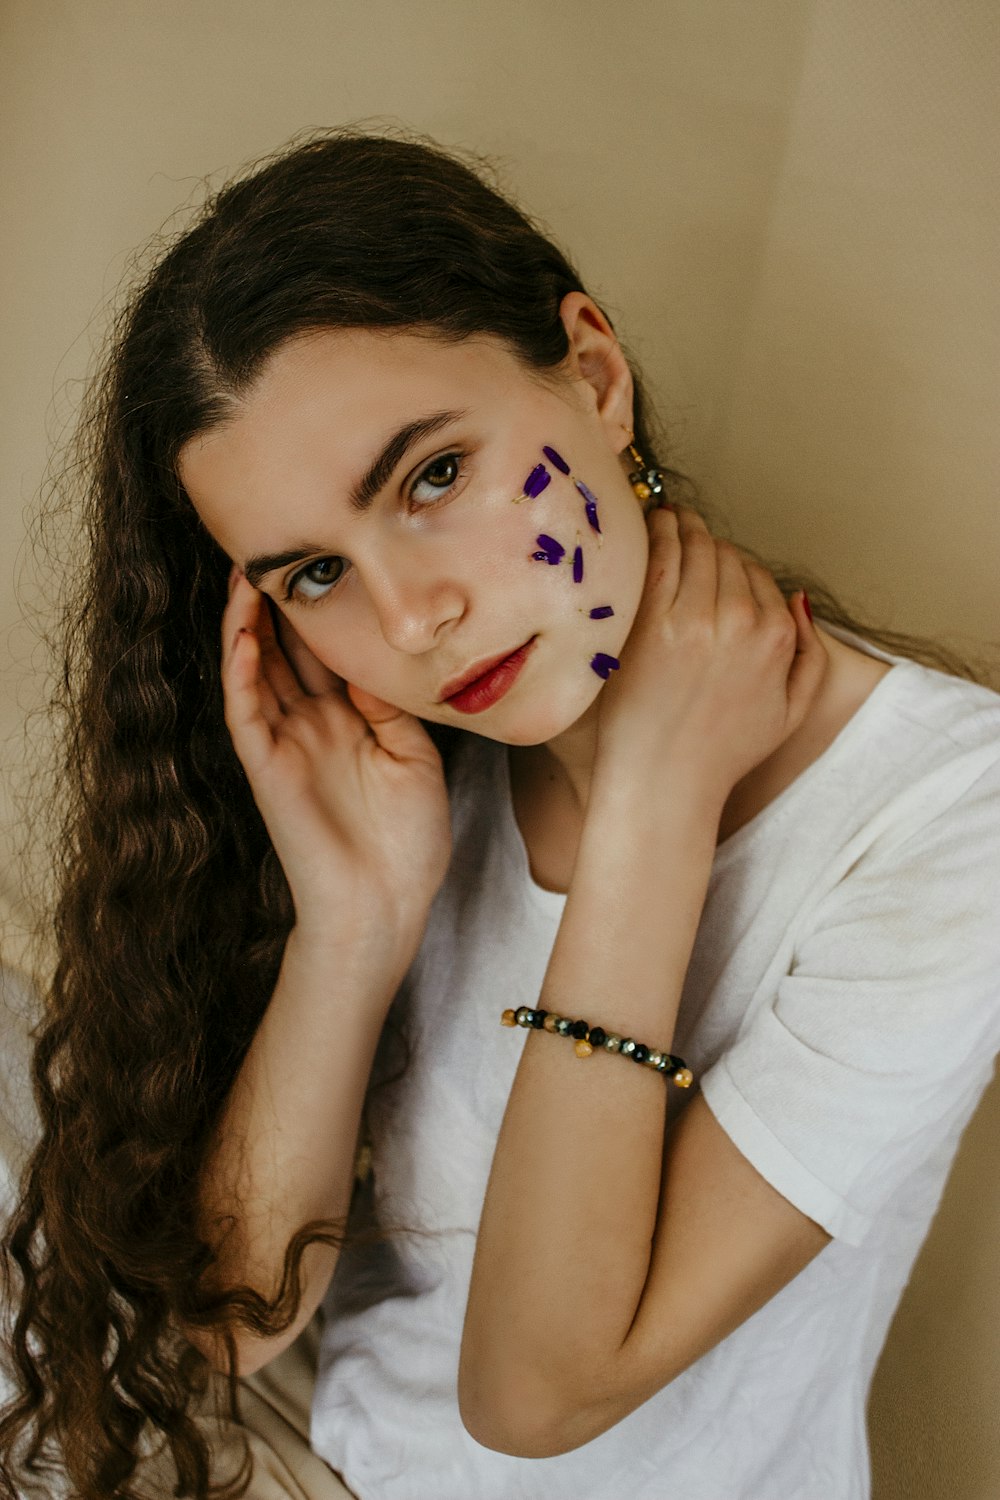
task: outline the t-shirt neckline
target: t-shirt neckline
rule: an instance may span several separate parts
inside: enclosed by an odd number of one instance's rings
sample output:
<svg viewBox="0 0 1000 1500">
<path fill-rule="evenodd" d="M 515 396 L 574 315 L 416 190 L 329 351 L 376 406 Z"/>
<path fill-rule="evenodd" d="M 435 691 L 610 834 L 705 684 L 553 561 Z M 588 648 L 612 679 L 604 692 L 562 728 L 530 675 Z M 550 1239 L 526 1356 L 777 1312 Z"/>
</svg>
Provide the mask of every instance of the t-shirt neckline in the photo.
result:
<svg viewBox="0 0 1000 1500">
<path fill-rule="evenodd" d="M 865 728 L 874 706 L 879 707 L 905 674 L 900 669 L 919 668 L 920 664 L 910 658 L 890 653 L 845 628 L 818 619 L 824 629 L 846 643 L 855 645 L 869 655 L 891 663 L 890 669 L 880 680 L 822 753 L 764 807 L 716 848 L 713 864 L 713 873 L 726 865 L 774 822 L 783 818 L 789 805 L 840 757 L 861 729 Z M 505 835 L 515 849 L 526 887 L 539 906 L 560 914 L 566 902 L 566 893 L 550 891 L 538 884 L 531 872 L 529 855 L 513 809 L 508 744 L 499 742 L 501 815 L 505 822 Z"/>
</svg>

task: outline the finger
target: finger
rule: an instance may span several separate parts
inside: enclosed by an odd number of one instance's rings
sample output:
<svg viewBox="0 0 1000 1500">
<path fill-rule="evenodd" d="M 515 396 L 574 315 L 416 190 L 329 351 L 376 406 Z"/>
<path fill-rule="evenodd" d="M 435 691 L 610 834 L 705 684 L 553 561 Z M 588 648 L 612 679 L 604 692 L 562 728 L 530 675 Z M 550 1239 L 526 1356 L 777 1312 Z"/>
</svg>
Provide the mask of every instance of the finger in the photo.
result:
<svg viewBox="0 0 1000 1500">
<path fill-rule="evenodd" d="M 286 711 L 307 695 L 285 654 L 277 637 L 271 603 L 268 597 L 258 592 L 258 610 L 256 628 L 260 651 L 261 669 L 278 701 Z"/>
<path fill-rule="evenodd" d="M 220 645 L 223 663 L 228 657 L 238 632 L 242 627 L 257 631 L 260 593 L 252 587 L 234 565 L 229 578 L 229 597 L 222 615 L 220 631 L 221 637 Z"/>
<path fill-rule="evenodd" d="M 678 516 L 667 508 L 657 508 L 647 514 L 647 520 L 650 542 L 647 569 L 646 595 L 639 607 L 654 608 L 672 607 L 676 595 L 680 570 L 681 556 L 678 533 Z M 651 585 L 656 589 L 656 601 L 655 606 L 648 602 Z"/>
<path fill-rule="evenodd" d="M 755 559 L 737 549 L 741 566 L 744 570 L 748 585 L 760 611 L 762 619 L 772 619 L 776 622 L 781 621 L 787 626 L 791 601 L 786 599 L 770 571 Z"/>
<path fill-rule="evenodd" d="M 678 606 L 699 612 L 706 611 L 713 615 L 718 592 L 718 557 L 715 541 L 700 515 L 689 507 L 680 507 L 678 511 L 678 533 L 681 545 L 680 576 L 676 600 Z"/>
<path fill-rule="evenodd" d="M 242 763 L 249 769 L 262 763 L 273 749 L 275 734 L 284 717 L 281 707 L 261 671 L 259 645 L 253 632 L 244 627 L 239 631 L 226 660 L 222 674 L 226 723 L 235 749 Z"/>
<path fill-rule="evenodd" d="M 799 591 L 789 603 L 798 631 L 796 651 L 786 683 L 790 722 L 797 727 L 803 721 L 819 690 L 829 669 L 829 658 L 818 633 L 808 615 L 803 602 L 803 591 Z"/>
<path fill-rule="evenodd" d="M 734 545 L 725 540 L 714 539 L 718 576 L 717 606 L 721 607 L 725 603 L 732 604 L 741 601 L 754 607 L 759 618 L 762 607 L 762 600 L 759 596 L 759 586 L 755 586 L 746 568 L 743 557 Z"/>
<path fill-rule="evenodd" d="M 283 710 L 270 684 L 262 673 L 257 632 L 261 595 L 248 584 L 241 573 L 237 579 L 230 578 L 231 594 L 222 618 L 222 657 L 221 672 L 228 724 L 230 701 L 234 692 L 241 694 L 250 693 L 261 701 L 255 705 L 274 728 L 283 716 Z M 242 697 L 237 709 L 243 721 L 251 711 L 251 699 Z M 231 672 L 238 646 L 240 669 L 235 680 Z M 250 647 L 241 631 L 249 631 L 254 638 Z"/>
<path fill-rule="evenodd" d="M 333 692 L 343 695 L 345 682 L 317 658 L 298 634 L 284 613 L 279 609 L 275 609 L 273 616 L 274 627 L 283 652 L 291 664 L 298 680 L 306 693 L 319 696 Z"/>
</svg>

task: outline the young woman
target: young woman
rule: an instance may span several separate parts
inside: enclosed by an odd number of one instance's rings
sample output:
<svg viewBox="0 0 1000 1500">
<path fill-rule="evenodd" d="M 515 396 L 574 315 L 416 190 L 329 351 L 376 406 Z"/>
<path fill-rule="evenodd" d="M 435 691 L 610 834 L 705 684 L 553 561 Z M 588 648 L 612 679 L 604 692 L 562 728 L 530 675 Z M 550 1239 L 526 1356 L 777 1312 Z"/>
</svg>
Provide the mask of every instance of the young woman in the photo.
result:
<svg viewBox="0 0 1000 1500">
<path fill-rule="evenodd" d="M 90 552 L 66 616 L 66 811 L 58 842 L 57 960 L 32 1070 L 43 1129 L 7 1239 L 12 1368 L 22 1390 L 0 1424 L 7 1478 L 52 1447 L 80 1495 L 130 1497 L 151 1438 L 168 1445 L 185 1495 L 208 1496 L 211 1452 L 192 1411 L 213 1370 L 247 1378 L 280 1355 L 323 1309 L 310 1446 L 361 1500 L 803 1500 L 860 1500 L 869 1493 L 864 1400 L 890 1320 L 1000 1043 L 1000 945 L 994 895 L 1000 859 L 1000 696 L 937 647 L 857 625 L 814 583 L 815 623 L 799 583 L 710 531 L 675 473 L 660 467 L 637 369 L 562 251 L 476 171 L 429 142 L 345 131 L 300 143 L 224 190 L 155 266 L 128 308 L 84 422 Z"/>
</svg>

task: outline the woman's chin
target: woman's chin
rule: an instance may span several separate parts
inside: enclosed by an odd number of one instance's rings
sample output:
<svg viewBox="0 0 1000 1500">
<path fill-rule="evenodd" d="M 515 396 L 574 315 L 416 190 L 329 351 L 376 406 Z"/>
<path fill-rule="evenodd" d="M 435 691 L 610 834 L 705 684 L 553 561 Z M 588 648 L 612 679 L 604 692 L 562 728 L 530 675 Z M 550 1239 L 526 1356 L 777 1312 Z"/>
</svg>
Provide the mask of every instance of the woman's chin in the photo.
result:
<svg viewBox="0 0 1000 1500">
<path fill-rule="evenodd" d="M 470 717 L 468 728 L 475 733 L 513 746 L 530 746 L 548 743 L 570 730 L 592 715 L 596 718 L 601 683 L 597 682 L 586 696 L 578 688 L 554 698 L 550 694 L 545 703 L 510 704 L 510 713 L 503 714 L 503 703 L 497 704 L 495 713 Z"/>
</svg>

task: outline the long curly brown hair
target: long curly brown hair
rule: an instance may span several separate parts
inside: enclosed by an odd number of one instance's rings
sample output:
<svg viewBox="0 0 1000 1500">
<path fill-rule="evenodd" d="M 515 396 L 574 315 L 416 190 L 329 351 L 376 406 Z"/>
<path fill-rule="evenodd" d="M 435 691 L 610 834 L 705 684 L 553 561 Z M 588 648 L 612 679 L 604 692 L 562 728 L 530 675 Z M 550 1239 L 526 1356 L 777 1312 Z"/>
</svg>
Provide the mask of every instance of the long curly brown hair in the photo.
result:
<svg viewBox="0 0 1000 1500">
<path fill-rule="evenodd" d="M 559 303 L 583 282 L 565 252 L 495 185 L 495 168 L 483 158 L 449 151 L 409 132 L 366 133 L 352 127 L 302 137 L 210 197 L 191 226 L 157 257 L 116 323 L 107 356 L 90 387 L 59 495 L 84 515 L 54 632 L 53 765 L 31 786 L 30 839 L 45 835 L 50 894 L 38 909 L 38 939 L 52 955 L 33 1041 L 32 1083 L 41 1126 L 3 1243 L 7 1304 L 14 1309 L 7 1357 L 18 1394 L 0 1418 L 0 1486 L 17 1497 L 18 1475 L 62 1474 L 82 1500 L 139 1500 L 132 1481 L 151 1436 L 167 1443 L 179 1474 L 178 1496 L 243 1495 L 251 1477 L 246 1467 L 231 1485 L 213 1485 L 209 1448 L 188 1409 L 211 1375 L 207 1361 L 179 1333 L 180 1326 L 287 1330 L 299 1309 L 301 1256 L 309 1243 L 346 1244 L 347 1223 L 327 1219 L 302 1226 L 286 1248 L 282 1286 L 271 1302 L 248 1286 L 210 1291 L 215 1252 L 197 1232 L 195 1186 L 224 1103 L 273 991 L 293 918 L 290 892 L 224 723 L 218 643 L 230 561 L 204 529 L 176 475 L 181 445 L 221 420 L 281 342 L 309 328 L 421 328 L 447 340 L 492 333 L 531 371 L 552 371 L 568 354 Z M 766 561 L 786 597 L 805 584 L 818 616 L 948 672 L 982 682 L 985 674 L 938 645 L 854 620 L 815 576 Z M 664 464 L 665 444 L 633 358 L 635 443 Z M 461 731 L 426 723 L 446 767 Z M 694 504 L 693 486 L 667 467 L 667 480 Z M 236 1367 L 230 1343 L 230 1411 L 238 1416 Z"/>
</svg>

